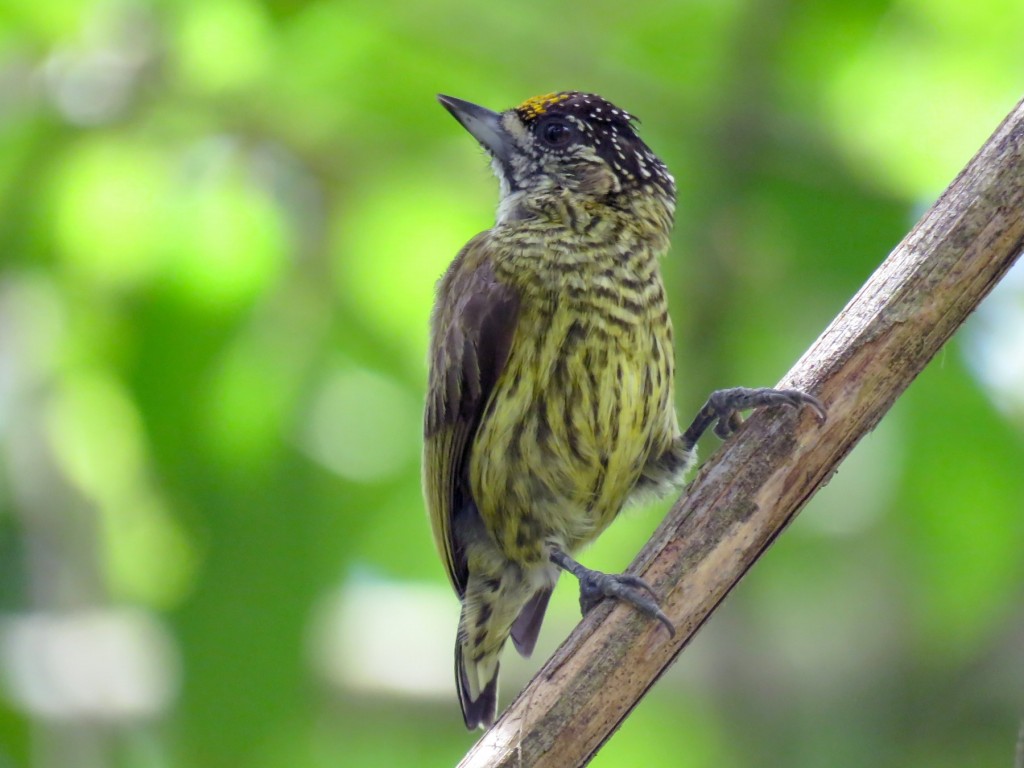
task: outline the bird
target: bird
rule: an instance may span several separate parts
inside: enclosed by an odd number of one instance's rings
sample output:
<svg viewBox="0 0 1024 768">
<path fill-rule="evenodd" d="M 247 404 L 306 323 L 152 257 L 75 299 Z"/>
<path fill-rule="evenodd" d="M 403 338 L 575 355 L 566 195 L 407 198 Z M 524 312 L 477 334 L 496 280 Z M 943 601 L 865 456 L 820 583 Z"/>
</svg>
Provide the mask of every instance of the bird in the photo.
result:
<svg viewBox="0 0 1024 768">
<path fill-rule="evenodd" d="M 817 398 L 797 390 L 737 387 L 713 392 L 686 431 L 680 429 L 674 402 L 673 332 L 659 262 L 669 249 L 676 204 L 676 182 L 666 166 L 639 137 L 634 116 L 594 93 L 562 91 L 536 96 L 500 113 L 444 94 L 436 98 L 484 149 L 501 188 L 495 224 L 465 244 L 438 282 L 431 316 L 422 468 L 424 495 L 435 543 L 461 607 L 455 646 L 455 682 L 466 728 L 489 727 L 496 719 L 500 655 L 509 638 L 521 656 L 532 654 L 553 588 L 563 570 L 580 580 L 580 607 L 585 614 L 606 597 L 622 600 L 675 633 L 652 588 L 638 576 L 597 572 L 578 563 L 574 554 L 597 538 L 628 503 L 678 490 L 695 461 L 697 441 L 710 426 L 723 439 L 740 427 L 740 411 L 777 406 L 812 409 L 823 419 L 825 410 Z"/>
</svg>

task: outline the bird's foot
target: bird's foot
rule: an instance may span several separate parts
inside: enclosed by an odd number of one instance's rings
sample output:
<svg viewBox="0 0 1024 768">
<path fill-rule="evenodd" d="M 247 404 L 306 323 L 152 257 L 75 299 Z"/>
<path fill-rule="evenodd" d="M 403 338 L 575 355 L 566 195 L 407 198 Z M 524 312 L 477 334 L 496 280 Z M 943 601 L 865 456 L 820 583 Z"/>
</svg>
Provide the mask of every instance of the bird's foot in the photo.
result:
<svg viewBox="0 0 1024 768">
<path fill-rule="evenodd" d="M 671 635 L 675 636 L 675 629 L 670 619 L 661 609 L 655 591 L 640 577 L 627 574 L 608 574 L 587 568 L 576 561 L 559 549 L 554 549 L 550 559 L 561 568 L 576 576 L 580 584 L 580 602 L 581 612 L 585 616 L 604 598 L 609 597 L 629 603 L 643 613 L 658 620 L 664 625 Z"/>
<path fill-rule="evenodd" d="M 686 434 L 693 444 L 711 423 L 715 423 L 714 430 L 715 434 L 724 440 L 737 431 L 742 423 L 741 411 L 780 406 L 794 408 L 809 407 L 814 411 L 820 422 L 824 422 L 826 418 L 826 411 L 820 400 L 801 391 L 789 389 L 781 390 L 766 388 L 751 388 L 738 387 L 716 391 L 711 394 Z"/>
</svg>

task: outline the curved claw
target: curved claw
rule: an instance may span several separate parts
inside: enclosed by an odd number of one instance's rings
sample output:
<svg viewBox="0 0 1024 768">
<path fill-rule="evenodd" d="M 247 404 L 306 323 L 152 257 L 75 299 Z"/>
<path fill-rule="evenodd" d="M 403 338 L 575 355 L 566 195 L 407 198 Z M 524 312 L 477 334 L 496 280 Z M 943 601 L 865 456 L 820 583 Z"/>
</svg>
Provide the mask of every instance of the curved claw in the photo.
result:
<svg viewBox="0 0 1024 768">
<path fill-rule="evenodd" d="M 582 613 L 586 615 L 603 599 L 608 597 L 627 602 L 645 614 L 660 621 L 666 628 L 671 636 L 675 636 L 675 628 L 668 616 L 662 611 L 657 599 L 657 595 L 651 586 L 641 578 L 630 574 L 607 574 L 586 568 L 558 549 L 551 551 L 550 559 L 561 568 L 568 571 L 577 577 L 580 583 L 580 604 Z"/>
<path fill-rule="evenodd" d="M 586 615 L 604 598 L 609 597 L 626 602 L 647 615 L 660 621 L 666 628 L 671 636 L 675 636 L 675 628 L 668 616 L 661 609 L 654 591 L 646 582 L 638 577 L 625 574 L 607 574 L 595 571 L 591 571 L 580 580 L 580 602 L 582 614 Z"/>
<path fill-rule="evenodd" d="M 827 413 L 823 403 L 818 398 L 796 390 L 789 390 L 795 392 L 799 397 L 799 402 L 793 406 L 798 407 L 801 405 L 805 405 L 811 408 L 820 424 L 827 421 Z"/>
<path fill-rule="evenodd" d="M 787 389 L 781 390 L 766 388 L 748 388 L 739 387 L 713 392 L 691 427 L 687 434 L 695 442 L 706 427 L 714 422 L 714 433 L 724 440 L 736 432 L 742 423 L 740 411 L 770 407 L 783 407 L 798 408 L 806 406 L 812 409 L 820 422 L 824 422 L 827 416 L 824 406 L 818 398 L 798 390 Z"/>
<path fill-rule="evenodd" d="M 621 584 L 647 592 L 656 601 L 658 597 L 654 589 L 643 579 L 637 576 L 629 574 L 618 574 L 610 576 L 607 574 L 602 574 L 618 581 Z"/>
</svg>

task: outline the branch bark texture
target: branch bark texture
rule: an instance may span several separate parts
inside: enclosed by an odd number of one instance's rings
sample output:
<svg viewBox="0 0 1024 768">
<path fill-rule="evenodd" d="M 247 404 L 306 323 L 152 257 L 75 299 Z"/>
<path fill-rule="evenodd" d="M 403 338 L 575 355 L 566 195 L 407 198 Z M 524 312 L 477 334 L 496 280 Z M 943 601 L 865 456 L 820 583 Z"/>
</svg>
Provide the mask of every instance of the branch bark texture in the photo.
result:
<svg viewBox="0 0 1024 768">
<path fill-rule="evenodd" d="M 484 734 L 459 765 L 469 768 L 511 766 L 564 768 L 586 764 L 771 542 L 833 473 L 858 441 L 877 424 L 894 402 L 1011 266 L 1024 247 L 1024 101 L 1020 102 L 984 146 L 780 383 L 817 395 L 827 405 L 828 421 L 820 425 L 809 411 L 759 413 L 703 467 L 634 562 L 631 572 L 642 575 L 662 597 L 663 608 L 678 629 L 675 637 L 628 606 L 603 604 L 589 614 L 488 732 Z"/>
</svg>

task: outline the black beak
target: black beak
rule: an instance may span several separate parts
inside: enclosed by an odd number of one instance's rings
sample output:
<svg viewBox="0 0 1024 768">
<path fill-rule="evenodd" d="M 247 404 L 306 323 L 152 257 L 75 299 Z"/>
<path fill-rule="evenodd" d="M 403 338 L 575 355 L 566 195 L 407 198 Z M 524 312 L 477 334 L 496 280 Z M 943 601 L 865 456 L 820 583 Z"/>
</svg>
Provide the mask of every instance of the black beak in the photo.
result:
<svg viewBox="0 0 1024 768">
<path fill-rule="evenodd" d="M 439 94 L 436 98 L 484 148 L 500 161 L 507 161 L 512 147 L 512 139 L 501 125 L 501 115 L 495 112 L 463 100 Z"/>
</svg>

